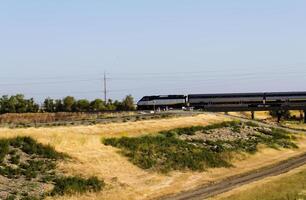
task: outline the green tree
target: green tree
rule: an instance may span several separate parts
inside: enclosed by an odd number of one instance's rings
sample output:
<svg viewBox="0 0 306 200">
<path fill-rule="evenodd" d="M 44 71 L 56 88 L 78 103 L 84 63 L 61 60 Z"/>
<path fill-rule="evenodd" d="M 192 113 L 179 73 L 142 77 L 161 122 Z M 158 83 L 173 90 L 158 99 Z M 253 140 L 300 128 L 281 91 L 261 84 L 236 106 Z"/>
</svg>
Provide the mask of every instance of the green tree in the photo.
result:
<svg viewBox="0 0 306 200">
<path fill-rule="evenodd" d="M 280 116 L 281 118 L 285 119 L 289 119 L 290 117 L 290 112 L 287 110 L 272 110 L 274 111 L 270 111 L 269 113 L 272 117 L 277 118 Z"/>
<path fill-rule="evenodd" d="M 89 111 L 90 105 L 89 101 L 85 99 L 80 99 L 82 100 L 78 100 L 76 103 L 75 110 L 77 111 L 84 112 Z"/>
<path fill-rule="evenodd" d="M 106 106 L 104 101 L 100 99 L 97 99 L 93 100 L 90 104 L 90 110 L 93 111 L 102 111 L 106 110 Z"/>
<path fill-rule="evenodd" d="M 61 99 L 57 99 L 56 101 L 55 99 L 55 112 L 63 112 L 64 111 L 64 107 L 63 102 Z"/>
<path fill-rule="evenodd" d="M 10 111 L 9 99 L 8 95 L 4 95 L 4 97 L 3 95 L 1 99 L 0 103 L 1 101 L 0 110 L 1 114 L 5 113 L 9 113 Z"/>
<path fill-rule="evenodd" d="M 18 95 L 12 96 L 9 98 L 9 112 L 14 113 L 25 113 L 27 110 L 27 104 L 24 98 L 24 95 L 20 94 L 16 94 Z"/>
<path fill-rule="evenodd" d="M 110 99 L 108 99 L 106 106 L 106 110 L 111 111 L 116 110 L 116 105 L 115 107 L 116 100 L 114 104 L 113 101 Z"/>
<path fill-rule="evenodd" d="M 48 97 L 48 98 L 45 99 L 43 105 L 43 110 L 47 112 L 55 112 L 56 110 L 56 105 L 54 100 Z"/>
<path fill-rule="evenodd" d="M 69 112 L 75 111 L 74 110 L 74 109 L 76 102 L 75 98 L 71 96 L 68 96 L 63 99 L 63 103 L 64 111 Z"/>
<path fill-rule="evenodd" d="M 38 104 L 36 104 L 33 98 L 26 100 L 26 112 L 32 113 L 36 113 L 38 112 L 40 108 Z"/>
<path fill-rule="evenodd" d="M 121 107 L 122 105 L 122 109 L 120 110 L 129 111 L 135 110 L 134 100 L 132 96 L 133 95 L 129 95 L 124 98 L 126 99 L 123 99 L 122 103 Z"/>
<path fill-rule="evenodd" d="M 1 97 L 0 102 L 0 113 L 19 113 L 34 112 L 38 112 L 39 110 L 39 105 L 35 103 L 34 99 L 33 98 L 29 99 L 25 99 L 24 95 L 20 94 L 18 94 L 14 96 L 10 96 L 10 97 L 6 95 Z"/>
</svg>

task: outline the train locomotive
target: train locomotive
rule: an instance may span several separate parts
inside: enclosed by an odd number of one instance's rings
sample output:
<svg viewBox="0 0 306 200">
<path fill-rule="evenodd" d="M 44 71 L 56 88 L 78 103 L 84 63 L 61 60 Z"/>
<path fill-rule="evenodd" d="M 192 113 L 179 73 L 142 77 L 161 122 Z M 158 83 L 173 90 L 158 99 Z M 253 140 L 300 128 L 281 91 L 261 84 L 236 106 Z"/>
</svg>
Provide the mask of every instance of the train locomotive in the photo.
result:
<svg viewBox="0 0 306 200">
<path fill-rule="evenodd" d="M 137 104 L 137 106 L 138 110 L 142 110 L 169 109 L 180 109 L 186 105 L 187 104 L 186 97 L 185 95 L 160 95 L 156 96 L 144 96 Z"/>
<path fill-rule="evenodd" d="M 137 104 L 139 110 L 167 109 L 174 109 L 191 108 L 215 111 L 230 110 L 239 110 L 258 109 L 258 110 L 266 108 L 267 109 L 291 107 L 294 108 L 306 107 L 306 92 L 265 92 L 263 93 L 234 93 L 212 94 L 200 94 L 178 95 L 169 95 L 147 96 L 143 97 Z"/>
</svg>

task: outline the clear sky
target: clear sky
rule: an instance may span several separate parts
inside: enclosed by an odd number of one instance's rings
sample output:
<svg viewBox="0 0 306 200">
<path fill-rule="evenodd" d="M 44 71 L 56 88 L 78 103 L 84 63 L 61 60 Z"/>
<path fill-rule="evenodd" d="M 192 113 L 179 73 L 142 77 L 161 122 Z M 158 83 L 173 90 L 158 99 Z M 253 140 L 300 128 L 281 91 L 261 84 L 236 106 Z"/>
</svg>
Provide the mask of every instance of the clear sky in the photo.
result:
<svg viewBox="0 0 306 200">
<path fill-rule="evenodd" d="M 159 0 L 150 1 L 137 0 L 54 0 L 50 1 L 32 0 L 2 0 L 0 4 L 0 95 L 7 94 L 23 93 L 40 101 L 47 96 L 57 98 L 72 94 L 78 98 L 90 98 L 103 97 L 103 72 L 107 71 L 109 98 L 120 99 L 127 94 L 131 94 L 138 98 L 144 95 L 161 94 L 175 94 L 229 92 L 278 91 L 306 90 L 306 0 L 258 0 L 254 1 L 238 0 Z"/>
</svg>

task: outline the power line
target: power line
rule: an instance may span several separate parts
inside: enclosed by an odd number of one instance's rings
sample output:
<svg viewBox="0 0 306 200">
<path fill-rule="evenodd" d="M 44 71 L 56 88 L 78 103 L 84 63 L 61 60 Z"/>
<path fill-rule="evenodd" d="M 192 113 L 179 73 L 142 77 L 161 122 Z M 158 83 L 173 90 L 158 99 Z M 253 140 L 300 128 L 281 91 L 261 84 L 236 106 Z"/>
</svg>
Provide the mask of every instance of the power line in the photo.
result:
<svg viewBox="0 0 306 200">
<path fill-rule="evenodd" d="M 104 100 L 106 103 L 107 99 L 107 91 L 106 78 L 106 74 L 104 71 Z"/>
<path fill-rule="evenodd" d="M 32 85 L 51 84 L 69 83 L 80 82 L 88 82 L 99 81 L 99 79 L 81 79 L 77 80 L 66 80 L 60 81 L 62 80 L 52 81 L 46 81 L 48 82 L 44 81 L 34 82 L 16 83 L 8 83 L 0 84 L 0 86 L 18 86 L 22 85 L 20 86 L 27 85 Z"/>
</svg>

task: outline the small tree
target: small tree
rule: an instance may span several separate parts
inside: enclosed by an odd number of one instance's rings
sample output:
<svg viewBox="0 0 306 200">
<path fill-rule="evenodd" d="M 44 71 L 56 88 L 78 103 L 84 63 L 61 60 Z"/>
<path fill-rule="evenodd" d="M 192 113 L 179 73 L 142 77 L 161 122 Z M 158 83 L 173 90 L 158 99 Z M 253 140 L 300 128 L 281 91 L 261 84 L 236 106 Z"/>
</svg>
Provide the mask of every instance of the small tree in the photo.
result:
<svg viewBox="0 0 306 200">
<path fill-rule="evenodd" d="M 26 101 L 26 112 L 33 113 L 37 113 L 40 109 L 39 105 L 35 103 L 34 99 L 32 98 L 27 100 Z"/>
<path fill-rule="evenodd" d="M 75 98 L 71 96 L 68 96 L 64 98 L 63 101 L 64 111 L 69 112 L 70 112 L 74 111 L 74 107 L 76 103 L 76 102 Z"/>
<path fill-rule="evenodd" d="M 3 97 L 2 95 L 1 102 L 1 114 L 6 113 L 14 112 L 15 110 L 14 106 L 11 103 L 10 99 L 8 95 L 4 95 Z M 11 110 L 14 109 L 14 111 Z"/>
<path fill-rule="evenodd" d="M 90 110 L 93 111 L 102 111 L 106 110 L 106 106 L 104 101 L 100 99 L 97 99 L 93 100 L 90 104 Z"/>
<path fill-rule="evenodd" d="M 64 107 L 63 103 L 61 99 L 57 99 L 56 101 L 55 99 L 55 112 L 63 112 L 64 111 Z"/>
<path fill-rule="evenodd" d="M 133 95 L 129 95 L 124 98 L 126 99 L 123 99 L 122 104 L 122 110 L 129 111 L 135 110 L 134 100 L 132 96 Z"/>
<path fill-rule="evenodd" d="M 106 104 L 106 110 L 111 111 L 116 110 L 116 107 L 111 99 L 108 99 L 107 103 Z"/>
<path fill-rule="evenodd" d="M 49 98 L 46 98 L 43 104 L 43 110 L 46 112 L 55 112 L 56 110 L 56 104 L 53 99 L 52 99 L 48 97 Z"/>
<path fill-rule="evenodd" d="M 76 106 L 75 107 L 76 111 L 84 112 L 89 111 L 90 105 L 89 101 L 85 99 L 80 99 L 82 100 L 78 100 L 76 103 Z"/>
<path fill-rule="evenodd" d="M 290 117 L 290 112 L 287 110 L 274 110 L 269 112 L 272 117 L 276 118 L 280 117 L 284 119 L 289 119 Z"/>
</svg>

